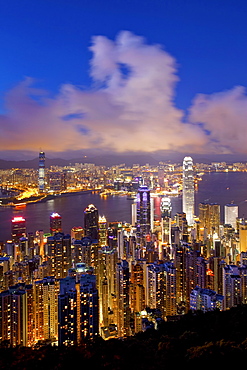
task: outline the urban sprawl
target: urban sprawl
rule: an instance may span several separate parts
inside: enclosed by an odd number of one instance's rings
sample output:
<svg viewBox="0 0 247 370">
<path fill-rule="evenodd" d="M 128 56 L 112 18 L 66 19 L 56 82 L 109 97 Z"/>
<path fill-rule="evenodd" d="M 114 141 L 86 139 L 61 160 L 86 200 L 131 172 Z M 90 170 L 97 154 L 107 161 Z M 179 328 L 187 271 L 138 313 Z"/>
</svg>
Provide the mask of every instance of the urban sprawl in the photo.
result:
<svg viewBox="0 0 247 370">
<path fill-rule="evenodd" d="M 223 311 L 247 301 L 247 221 L 238 217 L 238 206 L 232 203 L 224 205 L 224 223 L 220 220 L 220 204 L 202 202 L 195 212 L 195 194 L 199 181 L 203 180 L 203 173 L 210 172 L 247 171 L 247 163 L 193 163 L 193 159 L 188 156 L 179 164 L 160 162 L 158 166 L 135 164 L 128 168 L 125 164 L 109 167 L 96 165 L 92 163 L 79 163 L 66 167 L 53 166 L 46 169 L 44 152 L 40 152 L 37 168 L 0 170 L 0 206 L 19 208 L 20 214 L 11 220 L 11 234 L 8 239 L 1 242 L 0 269 L 0 342 L 6 342 L 13 346 L 38 346 L 48 342 L 54 345 L 77 345 L 83 340 L 100 336 L 104 339 L 127 337 L 151 327 L 156 329 L 162 321 L 177 320 L 187 312 L 200 310 L 204 312 L 217 309 Z M 21 209 L 31 202 L 43 202 L 53 197 L 70 196 L 84 192 L 97 192 L 103 197 L 114 195 L 125 196 L 132 200 L 131 223 L 108 221 L 92 203 L 84 209 L 84 226 L 71 228 L 71 234 L 64 234 L 62 226 L 62 215 L 54 211 L 50 216 L 50 230 L 39 230 L 33 233 L 27 231 L 25 218 L 21 215 Z M 182 196 L 182 211 L 172 216 L 171 200 L 173 196 Z M 159 217 L 154 215 L 154 197 L 161 199 Z"/>
</svg>

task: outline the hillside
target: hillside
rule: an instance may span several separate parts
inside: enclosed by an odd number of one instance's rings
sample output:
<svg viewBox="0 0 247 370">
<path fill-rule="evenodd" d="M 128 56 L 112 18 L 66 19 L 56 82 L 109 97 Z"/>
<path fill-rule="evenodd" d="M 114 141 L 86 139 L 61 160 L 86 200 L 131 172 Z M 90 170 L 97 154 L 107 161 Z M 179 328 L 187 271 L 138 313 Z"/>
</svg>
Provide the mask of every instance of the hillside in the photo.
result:
<svg viewBox="0 0 247 370">
<path fill-rule="evenodd" d="M 164 369 L 181 366 L 195 369 L 202 365 L 214 368 L 219 364 L 227 367 L 242 363 L 247 357 L 247 304 L 222 312 L 217 311 L 204 314 L 200 312 L 194 314 L 189 313 L 176 322 L 163 322 L 157 330 L 150 329 L 125 339 L 111 339 L 107 341 L 98 338 L 91 342 L 85 342 L 78 346 L 62 347 L 42 346 L 36 349 L 24 348 L 9 348 L 6 342 L 0 345 L 0 369 L 47 369 L 57 369 L 82 368 L 118 370 L 131 369 L 145 370 Z"/>
</svg>

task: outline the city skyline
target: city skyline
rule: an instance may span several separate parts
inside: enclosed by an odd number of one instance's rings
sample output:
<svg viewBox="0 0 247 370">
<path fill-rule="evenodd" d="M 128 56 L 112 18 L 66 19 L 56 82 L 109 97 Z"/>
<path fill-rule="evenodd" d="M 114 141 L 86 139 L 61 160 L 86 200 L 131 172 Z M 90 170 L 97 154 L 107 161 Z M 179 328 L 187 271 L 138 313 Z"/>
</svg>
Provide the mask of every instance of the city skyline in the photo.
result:
<svg viewBox="0 0 247 370">
<path fill-rule="evenodd" d="M 2 27 L 1 32 L 3 57 L 0 64 L 3 74 L 0 86 L 1 93 L 0 106 L 1 147 L 0 159 L 22 159 L 33 158 L 33 154 L 43 150 L 51 157 L 110 153 L 146 152 L 153 153 L 167 151 L 189 154 L 245 154 L 245 122 L 247 117 L 245 88 L 247 84 L 245 69 L 247 56 L 244 46 L 246 42 L 246 28 L 245 17 L 247 6 L 244 1 L 222 1 L 209 5 L 207 1 L 141 2 L 137 0 L 130 2 L 107 2 L 105 8 L 98 1 L 86 2 L 54 2 L 48 5 L 40 1 L 35 2 L 35 6 L 28 0 L 21 4 L 16 1 L 3 4 L 0 18 Z"/>
</svg>

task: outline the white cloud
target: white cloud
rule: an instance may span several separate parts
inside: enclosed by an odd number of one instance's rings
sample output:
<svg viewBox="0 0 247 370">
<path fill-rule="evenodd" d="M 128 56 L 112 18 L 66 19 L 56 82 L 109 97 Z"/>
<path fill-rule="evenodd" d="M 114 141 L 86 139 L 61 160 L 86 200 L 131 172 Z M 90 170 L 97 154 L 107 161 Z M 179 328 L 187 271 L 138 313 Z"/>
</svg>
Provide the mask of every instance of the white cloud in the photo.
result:
<svg viewBox="0 0 247 370">
<path fill-rule="evenodd" d="M 247 133 L 246 129 L 247 121 L 247 97 L 245 92 L 245 88 L 241 86 L 237 86 L 230 90 L 209 95 L 205 95 L 201 94 L 196 97 L 190 110 L 190 121 L 197 124 L 202 123 L 205 129 L 210 132 L 210 149 L 215 152 L 230 153 L 246 153 L 247 151 L 246 147 Z"/>
<path fill-rule="evenodd" d="M 185 113 L 174 105 L 175 88 L 178 81 L 176 60 L 159 45 L 149 45 L 143 38 L 126 31 L 121 31 L 114 41 L 102 36 L 93 37 L 91 46 L 92 56 L 90 74 L 93 80 L 92 87 L 84 90 L 72 85 L 64 84 L 56 97 L 50 98 L 48 93 L 34 88 L 34 80 L 27 78 L 6 95 L 7 114 L 0 116 L 0 150 L 28 150 L 37 151 L 41 148 L 46 151 L 57 152 L 87 149 L 92 149 L 122 152 L 127 151 L 141 151 L 150 152 L 164 150 L 193 153 L 214 152 L 230 152 L 245 151 L 245 129 L 247 114 L 246 96 L 243 87 L 238 87 L 225 92 L 209 95 L 198 95 L 192 104 L 187 122 L 185 122 Z"/>
</svg>

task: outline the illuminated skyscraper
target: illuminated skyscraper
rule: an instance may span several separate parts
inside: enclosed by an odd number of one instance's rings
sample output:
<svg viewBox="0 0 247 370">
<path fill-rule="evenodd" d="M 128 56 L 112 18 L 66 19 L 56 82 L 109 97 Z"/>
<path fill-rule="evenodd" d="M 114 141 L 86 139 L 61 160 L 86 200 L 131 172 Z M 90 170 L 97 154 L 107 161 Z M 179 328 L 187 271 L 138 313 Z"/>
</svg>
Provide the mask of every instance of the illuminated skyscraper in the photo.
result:
<svg viewBox="0 0 247 370">
<path fill-rule="evenodd" d="M 237 227 L 238 209 L 238 206 L 234 204 L 228 204 L 224 206 L 225 216 L 225 224 L 230 224 L 236 231 Z"/>
<path fill-rule="evenodd" d="M 85 236 L 88 236 L 92 238 L 93 239 L 98 239 L 98 223 L 99 219 L 98 212 L 97 208 L 92 204 L 89 204 L 84 211 L 84 222 Z"/>
<path fill-rule="evenodd" d="M 215 234 L 219 235 L 220 217 L 220 205 L 216 203 L 200 203 L 199 206 L 199 218 L 201 225 L 202 228 L 206 229 L 207 234 L 211 236 Z"/>
<path fill-rule="evenodd" d="M 194 216 L 194 182 L 193 165 L 193 161 L 191 157 L 185 157 L 183 161 L 183 212 L 186 213 L 186 217 L 188 224 L 188 226 L 192 226 L 194 221 L 193 222 Z"/>
<path fill-rule="evenodd" d="M 34 311 L 33 304 L 33 289 L 32 285 L 27 285 L 23 283 L 20 283 L 13 286 L 9 287 L 9 289 L 0 293 L 0 342 L 6 340 L 14 347 L 18 345 L 23 346 L 29 346 L 34 343 L 33 322 Z"/>
<path fill-rule="evenodd" d="M 71 230 L 71 239 L 81 240 L 84 235 L 84 229 L 80 226 L 78 227 L 73 227 Z"/>
<path fill-rule="evenodd" d="M 99 238 L 99 245 L 102 246 L 106 246 L 107 244 L 107 222 L 105 216 L 101 216 L 103 217 L 99 217 L 98 226 L 99 224 L 99 232 L 98 230 Z"/>
<path fill-rule="evenodd" d="M 57 328 L 58 324 L 58 313 L 57 306 L 59 286 L 59 282 L 53 277 L 45 277 L 43 280 L 35 281 L 33 285 L 34 291 L 34 295 L 35 317 L 34 321 L 35 323 L 35 340 L 57 340 L 58 336 Z"/>
<path fill-rule="evenodd" d="M 39 190 L 40 192 L 44 192 L 45 188 L 45 154 L 42 150 L 39 154 L 39 180 L 38 178 L 39 186 Z"/>
<path fill-rule="evenodd" d="M 71 238 L 69 234 L 66 235 L 62 233 L 57 233 L 47 238 L 48 256 L 51 260 L 51 275 L 57 278 L 64 278 L 67 276 L 68 270 L 71 266 L 72 262 L 71 255 Z"/>
<path fill-rule="evenodd" d="M 84 339 L 91 339 L 95 337 L 99 334 L 99 317 L 98 296 L 98 292 L 96 286 L 96 276 L 90 273 L 82 273 L 79 278 L 69 276 L 60 280 L 60 292 L 58 298 L 58 331 L 59 345 L 70 345 L 79 344 Z"/>
<path fill-rule="evenodd" d="M 53 212 L 50 216 L 50 231 L 53 236 L 56 233 L 62 232 L 62 228 L 61 224 L 62 220 L 60 215 L 57 213 Z"/>
<path fill-rule="evenodd" d="M 150 236 L 151 228 L 151 208 L 150 193 L 150 189 L 146 186 L 144 185 L 139 187 L 138 192 L 136 198 L 136 202 L 137 206 L 136 210 L 137 214 L 137 241 L 140 246 L 144 246 L 146 243 L 147 237 Z"/>
<path fill-rule="evenodd" d="M 125 260 L 121 260 L 121 262 L 117 263 L 116 274 L 116 286 L 117 308 L 117 320 L 118 336 L 121 337 L 127 336 L 131 334 L 130 325 L 130 306 L 129 297 L 130 291 L 129 286 L 130 282 L 129 275 L 129 263 Z"/>
<path fill-rule="evenodd" d="M 12 220 L 12 240 L 16 243 L 18 243 L 20 238 L 26 236 L 26 219 L 21 216 L 17 216 L 19 217 L 14 217 Z"/>
<path fill-rule="evenodd" d="M 167 245 L 171 245 L 171 211 L 172 209 L 171 202 L 170 198 L 166 197 L 165 197 L 163 198 L 162 198 L 160 207 L 161 209 L 161 221 L 162 239 L 162 243 L 164 243 Z"/>
</svg>

